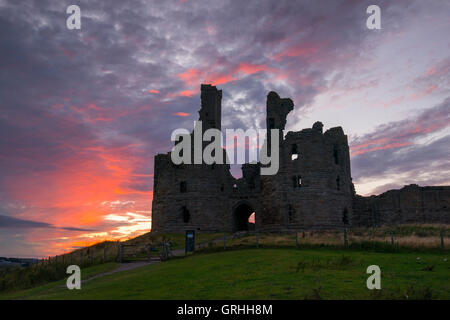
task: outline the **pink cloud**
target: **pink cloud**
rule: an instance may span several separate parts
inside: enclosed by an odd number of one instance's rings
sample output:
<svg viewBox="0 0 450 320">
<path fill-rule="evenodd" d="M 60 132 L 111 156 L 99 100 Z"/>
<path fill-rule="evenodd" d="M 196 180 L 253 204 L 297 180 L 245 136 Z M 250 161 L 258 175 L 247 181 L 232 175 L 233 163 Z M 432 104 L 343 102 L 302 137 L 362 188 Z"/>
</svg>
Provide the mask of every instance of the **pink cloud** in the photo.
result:
<svg viewBox="0 0 450 320">
<path fill-rule="evenodd" d="M 318 52 L 319 48 L 319 47 L 315 45 L 305 44 L 301 44 L 299 45 L 295 45 L 283 50 L 279 53 L 274 56 L 273 59 L 277 61 L 280 61 L 287 57 L 287 58 L 298 57 L 302 57 L 309 58 L 311 57 Z"/>
<path fill-rule="evenodd" d="M 351 154 L 352 156 L 362 154 L 369 152 L 371 152 L 381 150 L 396 148 L 412 145 L 412 143 L 410 142 L 407 142 L 403 143 L 392 143 L 381 146 L 375 147 L 357 151 L 352 151 Z"/>
<path fill-rule="evenodd" d="M 178 95 L 186 97 L 191 97 L 197 93 L 198 91 L 189 90 L 185 90 L 178 93 L 180 94 Z"/>
<path fill-rule="evenodd" d="M 242 72 L 248 75 L 249 75 L 261 72 L 262 71 L 271 71 L 271 69 L 265 65 L 261 65 L 249 63 L 243 62 L 245 63 L 241 63 L 237 69 L 238 72 Z"/>
<path fill-rule="evenodd" d="M 269 72 L 276 73 L 277 71 L 264 64 L 254 64 L 247 62 L 243 62 L 236 66 L 228 66 L 225 70 L 217 71 L 212 67 L 211 69 L 203 70 L 196 68 L 188 69 L 184 72 L 176 74 L 186 85 L 187 89 L 178 93 L 178 95 L 190 97 L 199 92 L 197 88 L 198 88 L 199 83 L 205 83 L 213 85 L 220 85 L 241 79 L 244 76 L 256 74 L 262 72 Z"/>
<path fill-rule="evenodd" d="M 351 155 L 353 156 L 381 150 L 400 148 L 407 146 L 413 145 L 416 138 L 438 131 L 450 125 L 447 101 L 444 101 L 441 105 L 425 111 L 412 118 L 383 125 L 377 128 L 375 132 L 366 135 L 358 139 L 350 145 Z"/>
<path fill-rule="evenodd" d="M 172 113 L 172 115 L 184 117 L 190 116 L 190 113 L 180 112 L 175 112 L 177 113 Z"/>
</svg>

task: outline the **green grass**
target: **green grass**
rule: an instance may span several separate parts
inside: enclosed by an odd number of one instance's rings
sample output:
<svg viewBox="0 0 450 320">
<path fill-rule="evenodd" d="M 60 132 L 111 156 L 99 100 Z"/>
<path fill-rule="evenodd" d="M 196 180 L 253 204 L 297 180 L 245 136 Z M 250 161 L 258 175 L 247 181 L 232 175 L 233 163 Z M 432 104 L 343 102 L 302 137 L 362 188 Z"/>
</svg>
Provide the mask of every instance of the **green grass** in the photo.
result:
<svg viewBox="0 0 450 320">
<path fill-rule="evenodd" d="M 54 257 L 50 262 L 29 267 L 19 267 L 11 269 L 8 268 L 0 269 L 0 292 L 8 292 L 32 288 L 63 279 L 66 277 L 66 269 L 69 264 L 76 264 L 83 268 L 89 267 L 102 264 L 105 253 L 107 261 L 115 261 L 118 255 L 118 242 L 105 241 L 92 246 L 79 249 L 64 257 L 60 255 L 57 261 Z M 123 243 L 128 244 L 132 244 L 131 251 L 131 256 L 129 251 L 124 254 L 124 261 L 131 260 L 140 260 L 144 261 L 148 260 L 148 252 L 147 247 L 150 243 L 155 246 L 156 252 L 152 255 L 158 255 L 159 247 L 160 243 L 164 240 L 170 242 L 172 250 L 184 248 L 184 233 L 160 233 L 154 234 L 148 233 Z M 224 233 L 198 233 L 197 238 L 197 243 L 207 242 L 218 237 L 223 237 Z"/>
<path fill-rule="evenodd" d="M 447 255 L 442 253 L 386 253 L 324 248 L 316 249 L 256 249 L 236 250 L 205 254 L 195 254 L 183 259 L 177 259 L 128 271 L 120 272 L 92 280 L 82 285 L 82 290 L 69 290 L 61 286 L 61 282 L 55 283 L 24 291 L 0 295 L 4 299 L 306 299 L 450 299 L 450 266 Z M 383 290 L 368 290 L 366 286 L 366 267 L 373 264 L 380 266 L 382 274 L 381 286 Z M 82 269 L 82 274 L 89 271 Z"/>
<path fill-rule="evenodd" d="M 44 285 L 30 289 L 19 291 L 0 294 L 0 299 L 38 299 L 42 295 L 46 295 L 60 292 L 64 287 L 64 290 L 69 290 L 65 287 L 66 279 L 57 281 Z M 114 262 L 110 262 L 104 264 L 83 268 L 81 274 L 81 279 L 84 280 L 88 279 L 98 274 L 114 270 L 120 265 Z"/>
<path fill-rule="evenodd" d="M 444 230 L 445 244 L 449 243 L 450 226 L 444 225 L 402 225 L 400 226 L 385 226 L 377 228 L 354 228 L 348 231 L 348 246 L 346 250 L 366 251 L 384 253 L 402 253 L 429 254 L 442 252 L 439 234 Z M 66 275 L 66 267 L 70 264 L 79 265 L 83 268 L 94 265 L 101 264 L 106 256 L 106 261 L 115 261 L 118 256 L 119 242 L 106 241 L 95 245 L 77 250 L 68 255 L 58 257 L 37 266 L 22 268 L 0 270 L 0 292 L 8 292 L 28 289 L 64 279 Z M 183 249 L 185 233 L 147 233 L 141 236 L 124 242 L 123 261 L 148 260 L 148 245 L 152 245 L 156 251 L 152 255 L 158 255 L 162 241 L 170 241 L 172 250 Z M 298 244 L 302 249 L 319 249 L 340 250 L 344 249 L 343 230 L 311 230 L 299 233 Z M 295 233 L 260 233 L 258 237 L 259 246 L 266 249 L 271 248 L 296 248 L 296 242 Z M 239 238 L 227 239 L 226 244 L 228 250 L 242 250 L 256 247 L 257 236 L 253 233 Z M 199 232 L 196 236 L 196 243 L 206 243 L 214 239 L 223 239 L 224 233 L 209 233 Z M 196 250 L 205 253 L 222 252 L 223 248 L 223 240 L 201 247 L 203 248 Z M 395 246 L 391 244 L 391 231 L 394 235 Z"/>
</svg>

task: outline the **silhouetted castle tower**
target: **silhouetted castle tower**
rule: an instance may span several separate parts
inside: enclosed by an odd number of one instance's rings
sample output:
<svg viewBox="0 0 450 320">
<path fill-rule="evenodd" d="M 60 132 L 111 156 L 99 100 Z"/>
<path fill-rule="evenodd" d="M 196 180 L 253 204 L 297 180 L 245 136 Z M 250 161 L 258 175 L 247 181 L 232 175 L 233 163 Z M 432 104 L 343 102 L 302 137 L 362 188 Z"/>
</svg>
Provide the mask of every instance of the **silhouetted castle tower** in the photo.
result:
<svg viewBox="0 0 450 320">
<path fill-rule="evenodd" d="M 208 165 L 204 163 L 200 164 L 184 164 L 176 165 L 172 163 L 170 153 L 155 155 L 154 182 L 154 190 L 152 206 L 152 230 L 181 231 L 189 229 L 217 231 L 224 229 L 224 221 L 227 220 L 226 214 L 229 203 L 229 195 L 233 190 L 234 179 L 230 173 L 230 167 L 224 160 L 224 164 L 218 164 Z M 222 91 L 211 85 L 201 85 L 201 105 L 199 116 L 202 123 L 202 133 L 211 128 L 221 129 L 221 105 Z M 191 136 L 192 148 L 192 157 L 194 157 L 193 147 L 194 139 L 192 132 Z M 210 142 L 202 142 L 203 147 Z"/>
<path fill-rule="evenodd" d="M 203 131 L 211 128 L 215 128 L 221 130 L 221 109 L 222 91 L 218 89 L 214 86 L 202 84 L 201 87 L 201 108 L 199 112 L 199 119 L 203 124 Z"/>
<path fill-rule="evenodd" d="M 411 222 L 449 222 L 450 187 L 409 187 L 403 192 L 388 192 L 378 197 L 361 197 L 355 195 L 350 168 L 350 156 L 347 138 L 341 127 L 335 127 L 323 132 L 323 123 L 317 122 L 310 128 L 288 133 L 283 137 L 287 116 L 295 106 L 290 98 L 280 98 L 276 92 L 270 92 L 267 97 L 267 129 L 280 129 L 279 142 L 279 169 L 276 175 L 260 176 L 260 163 L 242 165 L 243 178 L 236 179 L 231 175 L 227 164 L 186 164 L 176 165 L 172 163 L 170 153 L 156 155 L 154 165 L 154 190 L 152 206 L 152 231 L 171 232 L 181 232 L 188 230 L 233 232 L 254 227 L 261 231 L 343 228 L 353 225 L 372 225 L 380 222 L 395 223 L 404 221 Z M 221 129 L 221 107 L 222 91 L 211 85 L 201 85 L 201 105 L 199 116 L 204 131 L 210 128 Z M 254 211 L 256 226 L 249 225 L 248 218 Z M 265 143 L 271 144 L 270 135 Z"/>
</svg>

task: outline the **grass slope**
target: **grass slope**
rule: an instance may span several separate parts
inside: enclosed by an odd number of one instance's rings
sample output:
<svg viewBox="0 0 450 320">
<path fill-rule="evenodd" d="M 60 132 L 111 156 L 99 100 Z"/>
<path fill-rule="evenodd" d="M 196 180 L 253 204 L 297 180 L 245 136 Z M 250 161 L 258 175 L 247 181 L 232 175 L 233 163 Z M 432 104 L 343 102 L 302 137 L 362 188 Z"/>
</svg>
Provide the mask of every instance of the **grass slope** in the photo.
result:
<svg viewBox="0 0 450 320">
<path fill-rule="evenodd" d="M 39 297 L 54 294 L 58 294 L 62 291 L 69 290 L 65 287 L 67 278 L 63 280 L 54 282 L 44 285 L 30 289 L 20 291 L 11 293 L 6 293 L 0 294 L 0 299 L 39 299 Z M 83 268 L 81 274 L 81 279 L 85 280 L 99 274 L 111 271 L 119 267 L 119 264 L 114 262 L 110 262 L 104 264 Z"/>
<path fill-rule="evenodd" d="M 0 295 L 4 299 L 306 299 L 371 299 L 375 298 L 392 299 L 450 299 L 450 265 L 445 254 L 439 253 L 381 253 L 323 248 L 324 249 L 252 249 L 193 255 L 183 259 L 178 259 L 129 271 L 120 272 L 92 280 L 84 284 L 81 290 L 71 290 L 61 287 L 61 282 L 12 294 Z M 382 272 L 381 290 L 368 290 L 366 286 L 366 267 L 373 264 L 379 265 Z"/>
</svg>

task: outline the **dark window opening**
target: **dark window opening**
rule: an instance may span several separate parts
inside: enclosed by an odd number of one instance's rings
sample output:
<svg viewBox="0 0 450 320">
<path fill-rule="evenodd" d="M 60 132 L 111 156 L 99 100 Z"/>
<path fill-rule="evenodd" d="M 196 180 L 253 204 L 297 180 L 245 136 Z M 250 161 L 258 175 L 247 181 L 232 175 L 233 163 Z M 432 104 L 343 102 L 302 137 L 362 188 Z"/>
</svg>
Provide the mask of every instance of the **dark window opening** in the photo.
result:
<svg viewBox="0 0 450 320">
<path fill-rule="evenodd" d="M 291 154 L 298 154 L 298 149 L 297 144 L 292 144 L 291 147 Z"/>
<path fill-rule="evenodd" d="M 302 186 L 302 180 L 301 176 L 293 176 L 292 179 L 293 186 L 294 190 L 296 188 L 301 188 Z"/>
<path fill-rule="evenodd" d="M 348 225 L 349 223 L 348 216 L 348 212 L 347 208 L 344 208 L 342 217 L 342 221 L 344 225 Z"/>
<path fill-rule="evenodd" d="M 180 193 L 186 193 L 187 191 L 187 185 L 186 181 L 182 181 L 181 183 L 180 181 Z"/>
<path fill-rule="evenodd" d="M 187 210 L 186 206 L 183 206 L 182 209 L 183 222 L 186 223 L 188 223 L 190 219 L 190 213 L 188 209 Z"/>
<path fill-rule="evenodd" d="M 269 118 L 268 120 L 269 128 L 267 129 L 274 129 L 275 127 L 275 122 L 274 118 Z"/>
<path fill-rule="evenodd" d="M 220 188 L 220 191 L 223 192 L 224 190 L 224 184 L 222 184 Z"/>
<path fill-rule="evenodd" d="M 338 150 L 336 146 L 335 146 L 333 150 L 333 155 L 335 164 L 339 164 Z"/>
<path fill-rule="evenodd" d="M 338 175 L 336 179 L 336 184 L 337 190 L 340 190 L 340 178 Z"/>
<path fill-rule="evenodd" d="M 291 160 L 294 160 L 298 158 L 299 156 L 299 154 L 297 144 L 292 144 L 291 147 Z"/>
</svg>

